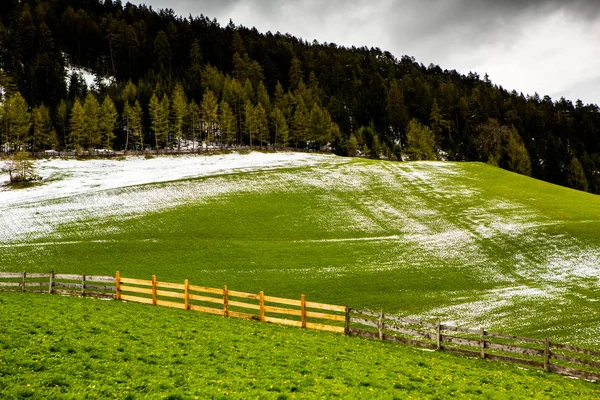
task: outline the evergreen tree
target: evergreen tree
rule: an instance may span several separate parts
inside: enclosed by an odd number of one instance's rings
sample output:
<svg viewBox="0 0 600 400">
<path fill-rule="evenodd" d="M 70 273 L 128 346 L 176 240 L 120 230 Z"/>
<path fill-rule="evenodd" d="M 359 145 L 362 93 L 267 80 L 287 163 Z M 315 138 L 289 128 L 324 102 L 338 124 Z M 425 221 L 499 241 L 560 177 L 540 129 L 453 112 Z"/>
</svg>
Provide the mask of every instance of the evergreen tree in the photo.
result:
<svg viewBox="0 0 600 400">
<path fill-rule="evenodd" d="M 5 101 L 4 106 L 4 121 L 7 128 L 7 141 L 8 146 L 12 146 L 15 151 L 24 150 L 26 149 L 26 145 L 30 140 L 29 132 L 31 125 L 31 118 L 27 104 L 19 92 L 16 92 Z"/>
<path fill-rule="evenodd" d="M 189 134 L 192 141 L 192 150 L 195 150 L 196 146 L 197 138 L 199 142 L 201 131 L 201 113 L 200 106 L 193 100 L 189 103 L 188 108 L 187 115 L 189 123 Z"/>
<path fill-rule="evenodd" d="M 57 136 L 52 124 L 49 109 L 43 104 L 33 109 L 32 113 L 33 127 L 32 147 L 32 151 L 43 150 L 55 148 L 58 144 Z"/>
<path fill-rule="evenodd" d="M 85 139 L 85 112 L 83 107 L 79 101 L 79 99 L 75 99 L 75 101 L 71 110 L 70 121 L 70 128 L 68 144 L 69 147 L 75 149 L 76 151 L 80 151 L 82 147 L 83 143 Z"/>
<path fill-rule="evenodd" d="M 252 147 L 253 139 L 256 135 L 258 131 L 258 123 L 256 119 L 256 114 L 253 106 L 250 100 L 247 100 L 244 107 L 245 119 L 244 118 L 245 126 L 245 130 L 249 138 L 248 142 L 251 149 Z"/>
<path fill-rule="evenodd" d="M 436 158 L 434 151 L 435 141 L 433 133 L 429 127 L 421 125 L 416 119 L 412 119 L 409 123 L 406 130 L 407 132 L 407 146 L 406 151 L 409 155 L 411 160 L 435 160 Z"/>
<path fill-rule="evenodd" d="M 99 120 L 100 141 L 103 148 L 108 149 L 112 149 L 112 144 L 115 138 L 115 129 L 118 117 L 118 113 L 114 104 L 110 96 L 106 95 L 102 103 Z"/>
<path fill-rule="evenodd" d="M 165 147 L 171 144 L 170 138 L 169 140 L 171 130 L 170 117 L 170 110 L 171 110 L 169 98 L 165 92 L 162 98 L 160 104 L 158 117 L 157 124 L 157 129 L 156 133 L 157 137 L 157 141 L 160 145 L 161 141 Z"/>
<path fill-rule="evenodd" d="M 275 107 L 271 113 L 271 121 L 274 133 L 274 142 L 283 148 L 287 147 L 289 143 L 289 131 L 287 122 L 285 117 L 283 113 L 279 108 Z"/>
<path fill-rule="evenodd" d="M 159 146 L 158 141 L 159 136 L 163 137 L 162 136 L 161 128 L 159 120 L 160 120 L 161 109 L 161 105 L 156 94 L 157 93 L 153 93 L 150 99 L 148 107 L 149 114 L 150 120 L 150 130 L 154 133 L 155 143 L 155 149 L 158 149 Z"/>
<path fill-rule="evenodd" d="M 204 95 L 200 106 L 202 122 L 205 124 L 206 130 L 206 139 L 209 143 L 215 141 L 214 132 L 214 127 L 217 121 L 218 115 L 218 104 L 217 99 L 213 93 L 213 92 L 209 90 Z"/>
<path fill-rule="evenodd" d="M 505 147 L 504 148 L 504 152 L 506 160 L 506 169 L 523 175 L 530 176 L 531 174 L 531 163 L 529 155 L 521 137 L 513 126 L 508 135 Z"/>
<path fill-rule="evenodd" d="M 292 119 L 290 134 L 290 142 L 296 147 L 303 147 L 306 143 L 308 134 L 309 116 L 304 103 L 302 97 L 297 97 L 297 102 Z"/>
<path fill-rule="evenodd" d="M 386 109 L 391 139 L 395 143 L 399 144 L 401 147 L 405 145 L 405 128 L 409 120 L 408 111 L 406 107 L 404 97 L 399 82 L 394 78 L 390 83 L 390 85 L 387 93 L 386 104 Z"/>
<path fill-rule="evenodd" d="M 347 156 L 351 157 L 355 157 L 357 155 L 358 147 L 358 143 L 355 135 L 353 133 L 348 140 L 347 145 Z"/>
<path fill-rule="evenodd" d="M 255 118 L 256 124 L 256 135 L 259 141 L 261 149 L 265 143 L 269 143 L 269 138 L 268 121 L 266 113 L 261 103 L 258 103 L 254 109 Z"/>
<path fill-rule="evenodd" d="M 68 132 L 69 128 L 69 109 L 67 103 L 63 98 L 60 103 L 56 110 L 56 122 L 58 127 L 58 131 L 60 135 L 59 140 L 60 145 L 65 149 L 67 145 Z"/>
<path fill-rule="evenodd" d="M 182 86 L 179 82 L 175 87 L 172 96 L 173 98 L 172 107 L 174 118 L 174 125 L 177 143 L 177 149 L 180 150 L 181 148 L 181 140 L 183 132 L 183 126 L 184 120 L 186 116 L 187 110 L 187 100 Z"/>
<path fill-rule="evenodd" d="M 90 149 L 97 147 L 101 140 L 99 119 L 101 108 L 95 96 L 92 92 L 88 92 L 83 105 L 84 113 L 84 132 L 86 137 L 85 142 L 87 148 Z"/>
<path fill-rule="evenodd" d="M 567 170 L 567 180 L 569 187 L 579 190 L 584 191 L 588 191 L 589 188 L 587 179 L 584 170 L 580 161 L 576 157 L 572 157 Z"/>
<path fill-rule="evenodd" d="M 236 141 L 237 132 L 236 129 L 236 118 L 230 106 L 226 101 L 221 101 L 219 108 L 219 126 L 222 133 L 224 142 L 230 145 Z"/>
</svg>

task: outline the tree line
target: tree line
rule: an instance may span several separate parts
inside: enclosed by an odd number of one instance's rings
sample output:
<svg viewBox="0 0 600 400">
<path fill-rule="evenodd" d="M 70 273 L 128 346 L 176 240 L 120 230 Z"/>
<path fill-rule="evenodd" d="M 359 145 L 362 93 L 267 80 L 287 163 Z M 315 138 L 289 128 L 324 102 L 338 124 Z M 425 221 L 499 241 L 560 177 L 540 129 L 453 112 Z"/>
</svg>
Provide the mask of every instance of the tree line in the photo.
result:
<svg viewBox="0 0 600 400">
<path fill-rule="evenodd" d="M 112 0 L 7 0 L 0 5 L 0 84 L 6 92 L 1 114 L 0 141 L 3 151 L 22 146 L 30 150 L 49 148 L 83 149 L 96 147 L 122 149 L 196 146 L 201 142 L 261 146 L 272 145 L 302 148 L 330 148 L 338 154 L 403 159 L 483 160 L 507 169 L 578 189 L 600 193 L 600 111 L 596 105 L 511 92 L 474 73 L 464 75 L 432 65 L 426 67 L 407 55 L 398 59 L 380 48 L 340 47 L 333 43 L 311 43 L 287 34 L 264 32 L 229 23 L 224 27 L 204 16 L 177 17 L 172 10 L 159 10 Z M 66 76 L 67 66 L 82 66 L 99 77 L 90 88 L 77 73 Z"/>
</svg>

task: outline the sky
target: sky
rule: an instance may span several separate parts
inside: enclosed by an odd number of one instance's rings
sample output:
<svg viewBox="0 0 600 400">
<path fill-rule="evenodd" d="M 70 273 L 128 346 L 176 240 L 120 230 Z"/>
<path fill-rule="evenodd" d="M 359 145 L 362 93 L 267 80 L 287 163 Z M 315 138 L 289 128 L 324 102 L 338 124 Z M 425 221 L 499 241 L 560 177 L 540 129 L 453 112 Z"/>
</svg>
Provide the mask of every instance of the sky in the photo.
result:
<svg viewBox="0 0 600 400">
<path fill-rule="evenodd" d="M 585 103 L 600 103 L 600 0 L 254 0 L 143 0 L 154 9 L 170 8 L 183 17 L 203 15 L 217 19 L 221 26 L 226 26 L 231 18 L 236 26 L 256 27 L 259 32 L 287 33 L 310 42 L 314 40 L 346 46 L 368 46 L 390 51 L 398 60 L 404 55 L 414 56 L 417 62 L 427 66 L 432 63 L 449 70 L 454 69 L 463 74 L 476 71 L 482 78 L 486 72 L 494 84 L 525 94 L 549 95 L 554 101 L 564 97 L 574 102 L 579 98 Z"/>
</svg>

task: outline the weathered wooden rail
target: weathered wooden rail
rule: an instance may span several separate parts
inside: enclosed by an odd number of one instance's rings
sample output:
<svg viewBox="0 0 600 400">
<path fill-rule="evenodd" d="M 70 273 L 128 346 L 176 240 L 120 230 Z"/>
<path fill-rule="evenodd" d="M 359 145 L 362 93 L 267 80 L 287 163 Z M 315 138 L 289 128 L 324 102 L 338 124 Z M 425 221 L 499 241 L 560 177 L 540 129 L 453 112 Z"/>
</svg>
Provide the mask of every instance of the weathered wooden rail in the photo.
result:
<svg viewBox="0 0 600 400">
<path fill-rule="evenodd" d="M 15 291 L 87 296 L 114 299 L 202 312 L 225 316 L 345 334 L 404 344 L 427 349 L 457 353 L 463 355 L 540 368 L 546 371 L 596 381 L 600 380 L 600 351 L 551 342 L 549 338 L 537 339 L 491 332 L 483 328 L 473 329 L 443 324 L 440 320 L 429 322 L 343 306 L 307 301 L 304 295 L 297 299 L 268 296 L 263 293 L 249 293 L 230 290 L 227 286 L 216 288 L 192 285 L 186 279 L 183 283 L 159 282 L 154 274 L 149 280 L 120 277 L 118 270 L 115 276 L 95 276 L 51 273 L 0 272 L 0 291 Z"/>
<path fill-rule="evenodd" d="M 347 334 L 406 344 L 422 348 L 451 352 L 469 356 L 541 368 L 546 371 L 595 381 L 600 380 L 600 351 L 580 348 L 551 342 L 547 336 L 544 340 L 490 332 L 483 328 L 475 329 L 446 325 L 438 320 L 434 323 L 384 314 L 365 310 L 349 309 Z"/>
<path fill-rule="evenodd" d="M 17 273 L 7 272 L 0 272 L 0 290 L 5 291 L 14 291 L 72 295 L 77 295 L 101 298 L 115 298 L 115 277 L 111 276 L 103 276 L 67 274 L 56 274 L 52 271 L 49 273 L 33 273 L 21 272 Z"/>
</svg>

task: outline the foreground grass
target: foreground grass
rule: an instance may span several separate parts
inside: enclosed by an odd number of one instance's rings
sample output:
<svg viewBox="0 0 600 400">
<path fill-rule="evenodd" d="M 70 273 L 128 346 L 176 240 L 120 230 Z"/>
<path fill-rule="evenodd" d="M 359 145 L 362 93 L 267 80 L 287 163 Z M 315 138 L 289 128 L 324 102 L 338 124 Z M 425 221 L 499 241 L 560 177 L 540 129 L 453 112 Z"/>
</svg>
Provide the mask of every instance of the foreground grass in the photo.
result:
<svg viewBox="0 0 600 400">
<path fill-rule="evenodd" d="M 456 397 L 475 398 L 599 398 L 600 390 L 597 384 L 502 364 L 443 353 L 433 353 L 394 344 L 253 322 L 137 304 L 33 294 L 0 293 L 0 397 L 4 399 L 23 398 L 46 399 L 61 398 L 145 398 L 168 399 L 221 398 L 255 398 L 276 399 L 336 397 L 345 398 L 443 398 Z"/>
<path fill-rule="evenodd" d="M 297 298 L 304 292 L 308 299 L 429 319 L 437 318 L 461 325 L 536 337 L 583 346 L 600 346 L 597 311 L 600 294 L 600 197 L 534 180 L 480 163 L 397 163 L 363 160 L 345 163 L 225 175 L 172 183 L 122 189 L 58 200 L 58 204 L 81 201 L 85 205 L 108 199 L 106 207 L 118 207 L 120 198 L 134 204 L 157 202 L 157 193 L 194 191 L 194 196 L 183 202 L 139 215 L 124 206 L 123 216 L 102 218 L 84 208 L 74 221 L 65 215 L 65 223 L 41 236 L 0 246 L 1 269 L 8 271 L 58 271 L 62 273 L 113 274 L 119 269 L 123 276 L 148 279 L 155 273 L 160 281 L 182 282 L 187 278 L 193 284 L 252 292 L 264 291 L 268 295 Z M 44 219 L 49 203 L 34 205 Z"/>
</svg>

